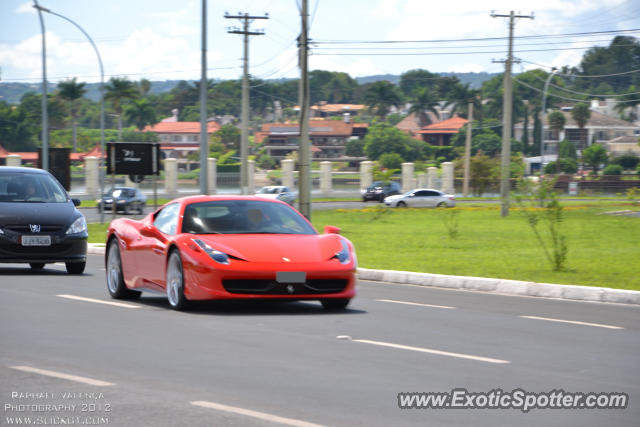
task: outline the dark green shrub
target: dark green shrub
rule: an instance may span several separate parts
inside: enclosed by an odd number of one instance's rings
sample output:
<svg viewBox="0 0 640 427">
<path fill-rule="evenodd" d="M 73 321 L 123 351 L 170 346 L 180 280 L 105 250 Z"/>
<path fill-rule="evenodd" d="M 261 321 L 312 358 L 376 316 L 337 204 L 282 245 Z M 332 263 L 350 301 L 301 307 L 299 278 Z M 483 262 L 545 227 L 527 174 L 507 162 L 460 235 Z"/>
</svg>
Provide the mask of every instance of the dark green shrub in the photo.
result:
<svg viewBox="0 0 640 427">
<path fill-rule="evenodd" d="M 623 170 L 623 167 L 617 164 L 610 164 L 605 167 L 603 171 L 603 175 L 621 175 Z"/>
<path fill-rule="evenodd" d="M 640 162 L 640 158 L 635 155 L 627 154 L 611 159 L 610 163 L 613 164 L 622 166 L 623 169 L 628 170 L 633 170 L 637 168 Z"/>
</svg>

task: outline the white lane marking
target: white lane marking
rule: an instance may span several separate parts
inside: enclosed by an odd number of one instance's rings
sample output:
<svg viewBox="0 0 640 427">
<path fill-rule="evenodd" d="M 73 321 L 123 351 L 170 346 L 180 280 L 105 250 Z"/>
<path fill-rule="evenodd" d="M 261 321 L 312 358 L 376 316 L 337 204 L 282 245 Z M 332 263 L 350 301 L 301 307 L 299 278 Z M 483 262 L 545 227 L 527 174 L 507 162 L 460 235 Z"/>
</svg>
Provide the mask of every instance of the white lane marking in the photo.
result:
<svg viewBox="0 0 640 427">
<path fill-rule="evenodd" d="M 75 300 L 94 303 L 109 305 L 126 308 L 139 308 L 142 306 L 131 304 L 121 303 L 117 302 L 105 301 L 97 299 L 82 297 L 71 295 L 64 294 L 55 295 L 58 297 Z"/>
<path fill-rule="evenodd" d="M 247 409 L 206 401 L 193 401 L 189 404 L 196 406 L 223 411 L 246 416 L 256 418 L 270 422 L 297 427 L 323 427 L 322 425 L 311 423 L 304 421 L 270 414 Z"/>
<path fill-rule="evenodd" d="M 25 372 L 34 373 L 46 376 L 58 378 L 81 383 L 96 386 L 112 386 L 116 384 L 108 382 L 85 377 L 67 374 L 53 371 L 35 368 L 27 366 L 12 366 L 9 368 Z"/>
<path fill-rule="evenodd" d="M 383 302 L 401 304 L 428 307 L 433 308 L 450 309 L 454 309 L 457 307 L 450 306 L 436 305 L 419 303 L 403 301 L 384 299 L 376 299 L 376 301 L 381 302 Z"/>
<path fill-rule="evenodd" d="M 360 339 L 353 339 L 353 342 L 357 342 L 381 346 L 426 353 L 459 358 L 491 363 L 500 364 L 506 364 L 511 363 L 510 361 L 485 357 L 459 353 L 450 352 L 432 349 L 404 345 L 392 343 L 368 340 Z"/>
<path fill-rule="evenodd" d="M 534 316 L 520 316 L 518 317 L 537 320 L 542 320 L 554 322 L 566 323 L 579 325 L 597 327 L 609 329 L 625 329 L 622 327 L 609 325 L 594 323 L 567 320 L 551 318 L 540 317 Z"/>
</svg>

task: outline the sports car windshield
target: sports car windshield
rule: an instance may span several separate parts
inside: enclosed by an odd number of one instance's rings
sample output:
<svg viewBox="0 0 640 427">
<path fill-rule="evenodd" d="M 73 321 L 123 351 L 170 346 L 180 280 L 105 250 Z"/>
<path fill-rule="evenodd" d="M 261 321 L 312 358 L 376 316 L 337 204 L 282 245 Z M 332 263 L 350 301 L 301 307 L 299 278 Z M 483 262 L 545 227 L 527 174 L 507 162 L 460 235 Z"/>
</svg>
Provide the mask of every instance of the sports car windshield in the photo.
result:
<svg viewBox="0 0 640 427">
<path fill-rule="evenodd" d="M 182 228 L 182 233 L 203 234 L 317 234 L 301 215 L 287 205 L 276 203 L 247 200 L 223 200 L 190 204 L 185 208 Z"/>
<path fill-rule="evenodd" d="M 48 175 L 43 174 L 23 173 L 18 173 L 14 174 L 0 174 L 0 202 L 23 203 L 65 203 L 68 199 L 66 193 L 58 183 Z"/>
</svg>

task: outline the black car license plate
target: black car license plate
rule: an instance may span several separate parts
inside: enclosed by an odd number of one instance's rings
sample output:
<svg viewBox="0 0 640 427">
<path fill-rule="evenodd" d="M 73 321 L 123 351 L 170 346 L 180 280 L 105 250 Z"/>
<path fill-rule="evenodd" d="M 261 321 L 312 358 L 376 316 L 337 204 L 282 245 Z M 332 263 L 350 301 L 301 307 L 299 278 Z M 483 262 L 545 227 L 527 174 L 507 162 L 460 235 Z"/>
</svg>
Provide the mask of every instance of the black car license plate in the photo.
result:
<svg viewBox="0 0 640 427">
<path fill-rule="evenodd" d="M 22 246 L 51 246 L 51 237 L 47 235 L 38 235 L 36 236 L 21 236 L 21 242 Z"/>
<path fill-rule="evenodd" d="M 276 279 L 277 283 L 306 283 L 306 272 L 277 272 Z"/>
</svg>

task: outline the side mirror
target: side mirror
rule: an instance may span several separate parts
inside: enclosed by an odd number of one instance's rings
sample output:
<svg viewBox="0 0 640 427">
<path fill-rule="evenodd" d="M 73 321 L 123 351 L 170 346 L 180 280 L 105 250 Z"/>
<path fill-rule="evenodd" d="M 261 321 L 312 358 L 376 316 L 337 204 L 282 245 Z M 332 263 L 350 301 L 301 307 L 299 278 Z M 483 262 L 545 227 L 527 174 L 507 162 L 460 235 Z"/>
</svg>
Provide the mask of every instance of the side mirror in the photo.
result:
<svg viewBox="0 0 640 427">
<path fill-rule="evenodd" d="M 340 234 L 341 230 L 339 227 L 338 227 L 327 225 L 326 227 L 325 225 L 324 232 L 326 234 Z"/>
<path fill-rule="evenodd" d="M 71 198 L 72 203 L 77 207 L 81 205 L 81 200 L 79 199 L 74 199 L 76 198 L 72 199 Z"/>
</svg>

